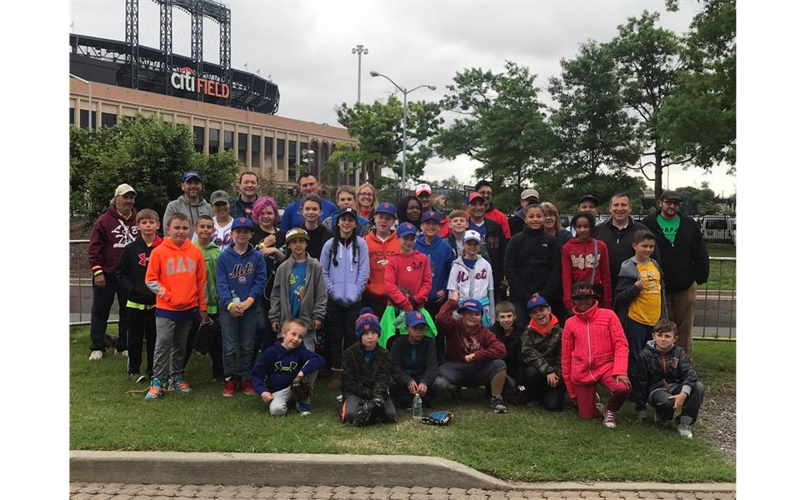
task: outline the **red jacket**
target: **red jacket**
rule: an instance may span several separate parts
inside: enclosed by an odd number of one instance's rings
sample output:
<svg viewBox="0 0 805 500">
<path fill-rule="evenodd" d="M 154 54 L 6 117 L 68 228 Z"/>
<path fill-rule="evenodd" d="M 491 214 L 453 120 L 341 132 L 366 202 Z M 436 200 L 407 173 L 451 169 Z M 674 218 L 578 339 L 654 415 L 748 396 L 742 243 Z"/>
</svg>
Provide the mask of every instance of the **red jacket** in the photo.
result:
<svg viewBox="0 0 805 500">
<path fill-rule="evenodd" d="M 454 319 L 453 314 L 458 307 L 458 303 L 450 298 L 442 307 L 435 319 L 436 324 L 440 334 L 445 335 L 446 342 L 445 353 L 446 358 L 457 363 L 466 363 L 465 356 L 474 353 L 476 361 L 484 361 L 498 359 L 505 359 L 507 353 L 505 345 L 488 329 L 481 324 L 472 331 L 466 329 L 461 318 Z"/>
<path fill-rule="evenodd" d="M 611 376 L 627 374 L 629 351 L 628 343 L 617 315 L 612 310 L 599 308 L 596 301 L 592 307 L 583 313 L 574 310 L 575 314 L 567 320 L 563 330 L 561 356 L 562 371 L 570 398 L 576 397 L 574 384 L 583 385 L 594 384 L 611 369 Z"/>
<path fill-rule="evenodd" d="M 139 233 L 136 221 L 136 210 L 132 209 L 131 213 L 128 218 L 123 218 L 117 211 L 115 205 L 111 204 L 107 209 L 95 222 L 90 239 L 88 251 L 89 261 L 93 274 L 101 268 L 106 275 L 115 275 L 117 265 L 126 245 L 134 241 Z"/>
<path fill-rule="evenodd" d="M 496 208 L 492 207 L 486 211 L 484 216 L 497 222 L 502 226 L 506 240 L 511 239 L 511 234 L 508 219 L 508 217 Z M 468 214 L 469 217 L 469 211 Z"/>
<path fill-rule="evenodd" d="M 391 258 L 399 253 L 400 247 L 398 237 L 394 231 L 384 242 L 379 239 L 373 230 L 364 238 L 367 244 L 369 257 L 369 278 L 364 292 L 370 297 L 376 299 L 388 299 L 384 280 L 386 265 Z"/>
<path fill-rule="evenodd" d="M 591 282 L 594 262 L 595 246 L 593 239 L 585 243 L 580 242 L 575 236 L 562 247 L 562 282 L 564 298 L 564 304 L 566 309 L 572 308 L 571 291 L 573 283 L 584 281 Z M 598 260 L 595 273 L 595 284 L 601 284 L 603 288 L 603 302 L 600 307 L 612 309 L 612 293 L 608 246 L 602 241 L 598 240 Z"/>
<path fill-rule="evenodd" d="M 432 275 L 428 256 L 415 250 L 411 254 L 407 255 L 398 254 L 390 258 L 386 266 L 384 281 L 390 304 L 409 312 L 424 305 L 432 287 Z M 398 287 L 404 287 L 413 294 L 416 304 L 411 304 L 406 295 Z"/>
</svg>

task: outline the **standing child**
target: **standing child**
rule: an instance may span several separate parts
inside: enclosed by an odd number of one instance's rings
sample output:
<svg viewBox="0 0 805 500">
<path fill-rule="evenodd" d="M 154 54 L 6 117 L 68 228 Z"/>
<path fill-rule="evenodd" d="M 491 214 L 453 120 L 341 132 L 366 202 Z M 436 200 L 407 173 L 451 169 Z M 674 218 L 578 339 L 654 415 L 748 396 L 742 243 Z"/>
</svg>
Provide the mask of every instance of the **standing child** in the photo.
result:
<svg viewBox="0 0 805 500">
<path fill-rule="evenodd" d="M 484 258 L 479 255 L 482 239 L 479 233 L 473 230 L 467 230 L 464 238 L 462 255 L 453 261 L 447 285 L 448 292 L 458 292 L 460 301 L 471 299 L 479 301 L 484 308 L 483 317 L 483 326 L 489 327 L 493 324 L 491 320 L 495 306 L 495 285 L 491 266 Z"/>
<path fill-rule="evenodd" d="M 422 398 L 425 407 L 430 407 L 433 400 L 447 388 L 447 383 L 442 377 L 438 376 L 439 367 L 434 339 L 423 336 L 428 323 L 420 311 L 413 311 L 406 314 L 406 338 L 394 343 L 391 350 L 392 376 L 390 394 L 395 403 L 406 409 L 411 407 L 414 395 L 419 394 Z"/>
<path fill-rule="evenodd" d="M 595 290 L 599 308 L 612 309 L 612 292 L 609 263 L 608 249 L 605 243 L 592 237 L 592 232 L 595 225 L 595 216 L 589 212 L 579 212 L 573 218 L 571 224 L 576 230 L 576 236 L 565 244 L 562 248 L 562 281 L 564 297 L 564 305 L 569 316 L 573 314 L 573 302 L 571 296 L 571 289 L 574 283 L 581 282 L 590 282 Z"/>
<path fill-rule="evenodd" d="M 561 355 L 563 330 L 556 316 L 552 314 L 551 307 L 544 297 L 531 298 L 527 304 L 530 320 L 528 327 L 522 336 L 522 359 L 525 366 L 525 384 L 531 399 L 541 403 L 548 411 L 562 411 L 563 404 L 566 388 L 562 375 L 562 362 Z"/>
<path fill-rule="evenodd" d="M 200 316 L 203 321 L 208 320 L 205 298 L 206 268 L 201 250 L 187 239 L 190 229 L 189 217 L 178 211 L 167 218 L 167 230 L 168 238 L 152 251 L 145 278 L 147 286 L 156 294 L 156 342 L 154 352 L 154 374 L 149 392 L 145 396 L 145 400 L 154 400 L 163 395 L 163 381 L 168 381 L 170 390 L 189 395 L 191 388 L 183 379 L 185 351 L 190 328 L 194 320 Z"/>
<path fill-rule="evenodd" d="M 523 381 L 523 369 L 521 359 L 521 339 L 524 331 L 525 330 L 516 324 L 516 311 L 513 303 L 504 300 L 495 306 L 495 313 L 496 321 L 489 329 L 506 348 L 506 355 L 504 359 L 507 367 L 507 381 L 506 385 L 508 390 L 514 390 Z"/>
<path fill-rule="evenodd" d="M 392 203 L 382 202 L 376 207 L 374 215 L 375 228 L 365 238 L 369 255 L 369 278 L 362 299 L 362 307 L 369 307 L 377 315 L 382 315 L 387 307 L 388 299 L 384 278 L 388 260 L 399 253 L 400 245 L 396 233 L 391 230 L 396 218 L 396 208 Z"/>
<path fill-rule="evenodd" d="M 425 305 L 425 309 L 432 318 L 436 316 L 440 308 L 447 298 L 448 281 L 452 262 L 455 258 L 450 245 L 438 236 L 439 226 L 442 217 L 439 213 L 432 210 L 428 210 L 422 214 L 421 223 L 421 233 L 415 240 L 414 249 L 428 256 L 432 277 L 432 286 Z M 443 336 L 436 336 L 437 357 L 440 361 L 444 358 L 444 340 Z"/>
<path fill-rule="evenodd" d="M 309 241 L 307 249 L 307 253 L 316 260 L 320 260 L 324 243 L 332 237 L 332 233 L 320 223 L 320 219 L 322 211 L 322 199 L 316 195 L 307 195 L 302 201 L 302 214 L 305 221 L 304 227 L 309 237 Z"/>
</svg>

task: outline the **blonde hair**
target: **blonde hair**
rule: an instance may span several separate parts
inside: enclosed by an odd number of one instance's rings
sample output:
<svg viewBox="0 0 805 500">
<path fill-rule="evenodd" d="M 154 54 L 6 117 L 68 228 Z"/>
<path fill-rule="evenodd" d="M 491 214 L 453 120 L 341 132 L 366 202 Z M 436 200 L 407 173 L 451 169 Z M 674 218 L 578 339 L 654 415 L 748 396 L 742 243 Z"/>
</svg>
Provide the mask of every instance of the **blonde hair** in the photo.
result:
<svg viewBox="0 0 805 500">
<path fill-rule="evenodd" d="M 375 210 L 378 206 L 379 203 L 377 197 L 377 193 L 374 187 L 369 183 L 367 182 L 358 187 L 356 194 L 356 204 L 360 210 L 359 196 L 361 191 L 365 188 L 370 188 L 372 192 L 373 199 L 372 206 L 372 210 Z"/>
<path fill-rule="evenodd" d="M 298 319 L 289 319 L 284 322 L 282 326 L 281 333 L 283 335 L 288 332 L 291 328 L 291 326 L 295 325 L 301 327 L 307 333 L 307 325 L 302 320 Z"/>
<path fill-rule="evenodd" d="M 557 233 L 565 228 L 562 225 L 558 210 L 555 205 L 548 201 L 540 203 L 543 209 L 547 214 L 555 216 L 555 224 Z"/>
</svg>

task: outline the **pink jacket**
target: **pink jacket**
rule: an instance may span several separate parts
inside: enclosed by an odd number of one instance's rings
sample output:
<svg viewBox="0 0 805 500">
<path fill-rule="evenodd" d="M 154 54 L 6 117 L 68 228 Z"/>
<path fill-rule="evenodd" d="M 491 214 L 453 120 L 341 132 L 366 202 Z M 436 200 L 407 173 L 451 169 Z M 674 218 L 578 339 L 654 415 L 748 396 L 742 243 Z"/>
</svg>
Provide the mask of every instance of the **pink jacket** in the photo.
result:
<svg viewBox="0 0 805 500">
<path fill-rule="evenodd" d="M 612 310 L 599 308 L 597 301 L 583 314 L 574 309 L 574 316 L 568 319 L 565 325 L 562 338 L 562 371 L 570 398 L 576 398 L 574 384 L 582 385 L 595 384 L 611 369 L 610 376 L 627 375 L 629 347 L 620 322 L 617 316 Z"/>
</svg>

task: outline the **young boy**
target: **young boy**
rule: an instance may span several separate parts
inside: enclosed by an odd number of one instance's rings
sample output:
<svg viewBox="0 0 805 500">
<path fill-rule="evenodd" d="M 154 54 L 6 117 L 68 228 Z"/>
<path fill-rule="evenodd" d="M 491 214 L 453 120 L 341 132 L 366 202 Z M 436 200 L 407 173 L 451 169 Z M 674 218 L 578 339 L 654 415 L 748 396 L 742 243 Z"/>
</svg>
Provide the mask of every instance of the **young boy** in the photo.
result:
<svg viewBox="0 0 805 500">
<path fill-rule="evenodd" d="M 380 328 L 379 319 L 367 308 L 363 308 L 356 324 L 356 335 L 359 340 L 344 351 L 343 358 L 343 399 L 340 417 L 343 422 L 361 426 L 370 425 L 380 420 L 390 423 L 396 422 L 396 411 L 392 402 L 388 395 L 388 390 L 391 377 L 391 360 L 388 352 L 378 345 Z"/>
<path fill-rule="evenodd" d="M 699 381 L 683 348 L 674 344 L 678 340 L 675 323 L 662 319 L 653 329 L 653 340 L 648 342 L 640 353 L 635 371 L 634 394 L 638 412 L 638 420 L 646 421 L 645 406 L 647 402 L 655 409 L 655 422 L 664 422 L 673 418 L 675 411 L 681 408 L 681 414 L 675 420 L 678 432 L 684 438 L 693 438 L 691 427 L 695 422 L 705 393 L 704 387 Z"/>
<path fill-rule="evenodd" d="M 542 403 L 548 411 L 561 411 L 563 404 L 566 387 L 562 376 L 561 353 L 563 331 L 547 300 L 541 296 L 530 299 L 527 304 L 530 320 L 528 327 L 522 335 L 522 360 L 525 367 L 525 384 L 531 398 L 536 401 Z"/>
<path fill-rule="evenodd" d="M 420 311 L 412 311 L 406 315 L 406 321 L 407 341 L 402 339 L 394 343 L 391 350 L 392 376 L 390 394 L 395 403 L 402 408 L 406 409 L 411 407 L 414 395 L 418 394 L 422 397 L 424 406 L 430 407 L 433 400 L 443 391 L 447 388 L 447 383 L 442 377 L 438 376 L 439 367 L 434 339 L 423 336 L 428 323 Z"/>
<path fill-rule="evenodd" d="M 239 217 L 233 221 L 232 227 L 233 243 L 223 251 L 217 262 L 217 289 L 219 296 L 220 317 L 223 343 L 224 387 L 221 395 L 228 397 L 234 396 L 237 385 L 247 395 L 255 394 L 251 378 L 257 321 L 257 308 L 255 304 L 260 298 L 267 281 L 267 274 L 265 261 L 261 254 L 254 249 L 249 242 L 254 232 L 252 220 L 246 217 Z M 240 351 L 240 364 L 236 366 L 236 359 L 238 347 Z"/>
<path fill-rule="evenodd" d="M 369 278 L 363 295 L 362 306 L 371 308 L 375 314 L 381 316 L 385 311 L 388 300 L 384 279 L 386 265 L 391 258 L 399 253 L 400 247 L 396 232 L 391 231 L 396 219 L 396 207 L 390 202 L 380 202 L 376 208 L 374 217 L 375 227 L 365 238 L 369 254 Z"/>
<path fill-rule="evenodd" d="M 149 391 L 145 396 L 145 400 L 154 400 L 163 395 L 163 381 L 169 381 L 169 389 L 184 394 L 189 394 L 191 390 L 187 382 L 183 380 L 185 350 L 191 324 L 200 316 L 204 322 L 208 319 L 205 297 L 206 267 L 201 250 L 189 241 L 190 221 L 187 215 L 177 212 L 167 218 L 167 230 L 168 238 L 152 251 L 145 278 L 146 284 L 156 295 L 156 342 L 154 352 L 154 373 Z"/>
<path fill-rule="evenodd" d="M 314 374 L 324 365 L 324 359 L 319 355 L 307 349 L 303 342 L 308 330 L 307 324 L 298 319 L 291 319 L 284 322 L 281 332 L 282 341 L 276 343 L 264 351 L 251 374 L 252 382 L 256 392 L 260 395 L 264 403 L 269 404 L 270 415 L 275 416 L 287 415 L 288 403 L 293 399 L 292 386 L 301 382 L 305 377 L 309 378 Z M 296 408 L 301 416 L 310 416 L 310 400 L 309 396 L 303 400 L 296 402 Z"/>
<path fill-rule="evenodd" d="M 447 299 L 447 286 L 451 268 L 451 264 L 455 258 L 449 244 L 438 236 L 441 215 L 433 210 L 428 210 L 422 213 L 420 225 L 422 233 L 416 237 L 414 249 L 428 257 L 432 276 L 432 287 L 425 304 L 425 309 L 431 317 L 436 317 L 441 306 Z M 444 336 L 436 336 L 437 358 L 442 360 L 444 356 Z"/>
<path fill-rule="evenodd" d="M 211 359 L 213 379 L 222 384 L 224 380 L 224 374 L 222 354 L 222 339 L 218 311 L 218 304 L 219 298 L 217 290 L 217 261 L 222 252 L 213 239 L 215 232 L 213 217 L 201 214 L 198 218 L 195 226 L 196 246 L 200 247 L 206 266 L 206 283 L 205 294 L 207 306 L 207 312 L 210 319 L 214 321 L 215 338 L 210 348 L 209 354 Z M 184 365 L 187 366 L 190 358 L 199 322 L 194 322 L 189 336 Z"/>
<path fill-rule="evenodd" d="M 269 320 L 275 332 L 280 332 L 280 325 L 292 319 L 300 319 L 307 327 L 308 333 L 304 338 L 305 348 L 314 353 L 316 348 L 316 334 L 322 327 L 327 307 L 327 292 L 321 264 L 306 252 L 309 240 L 307 232 L 300 228 L 292 228 L 286 235 L 286 244 L 292 255 L 281 264 L 277 270 L 271 296 L 271 307 L 269 311 Z M 311 386 L 315 380 L 316 372 L 310 379 Z"/>
<path fill-rule="evenodd" d="M 307 249 L 307 253 L 316 260 L 320 260 L 323 246 L 325 242 L 332 238 L 332 233 L 320 223 L 320 218 L 322 211 L 322 199 L 315 195 L 308 195 L 302 201 L 302 214 L 305 221 L 305 229 L 309 237 Z"/>
<path fill-rule="evenodd" d="M 458 302 L 458 292 L 453 292 L 450 298 L 442 307 L 436 318 L 436 323 L 441 334 L 446 335 L 446 362 L 439 367 L 439 374 L 457 390 L 462 386 L 473 387 L 484 385 L 490 389 L 491 398 L 490 405 L 496 413 L 507 413 L 507 408 L 503 405 L 502 393 L 506 380 L 507 371 L 505 362 L 506 350 L 504 345 L 486 328 L 481 323 L 484 307 L 476 300 L 463 301 L 460 308 Z M 458 308 L 459 319 L 454 319 L 453 314 Z"/>
<path fill-rule="evenodd" d="M 616 429 L 615 414 L 627 399 L 632 385 L 627 375 L 629 348 L 619 320 L 612 310 L 599 308 L 592 282 L 579 281 L 572 286 L 571 297 L 574 305 L 572 317 L 566 321 L 562 337 L 561 358 L 561 369 L 569 396 L 577 402 L 579 417 L 586 419 L 593 418 L 597 415 L 596 406 L 596 387 L 599 382 L 609 388 L 612 394 L 607 404 L 604 416 L 604 424 L 607 428 Z"/>
<path fill-rule="evenodd" d="M 522 336 L 525 330 L 515 324 L 516 318 L 516 314 L 514 304 L 508 301 L 503 301 L 495 306 L 495 315 L 496 321 L 489 329 L 506 348 L 506 355 L 504 359 L 507 369 L 507 388 L 511 389 L 523 380 L 523 371 L 521 360 L 521 346 Z"/>
<path fill-rule="evenodd" d="M 449 231 L 446 236 L 442 236 L 449 245 L 450 245 L 454 255 L 453 259 L 460 258 L 462 254 L 464 237 L 469 225 L 469 219 L 467 213 L 461 210 L 453 210 L 446 219 L 449 221 L 448 225 Z M 484 243 L 482 241 L 480 255 L 489 263 L 489 254 Z"/>
<path fill-rule="evenodd" d="M 150 209 L 145 209 L 137 213 L 136 220 L 139 233 L 135 240 L 124 248 L 116 269 L 116 277 L 119 284 L 128 291 L 127 304 L 129 325 L 128 332 L 128 355 L 127 369 L 129 380 L 139 383 L 149 380 L 153 377 L 153 366 L 156 337 L 155 309 L 156 298 L 153 292 L 146 286 L 145 279 L 146 270 L 151 253 L 163 241 L 156 233 L 160 226 L 158 214 Z M 144 338 L 146 343 L 147 361 L 146 375 L 140 375 L 140 368 L 142 361 L 142 350 Z"/>
<path fill-rule="evenodd" d="M 651 339 L 653 328 L 661 319 L 667 318 L 663 273 L 658 263 L 650 257 L 655 249 L 656 238 L 648 229 L 642 229 L 635 232 L 632 246 L 636 255 L 622 263 L 618 277 L 618 284 L 615 299 L 614 310 L 617 312 L 629 344 L 629 377 L 633 379 L 638 357 L 647 342 Z"/>
</svg>

